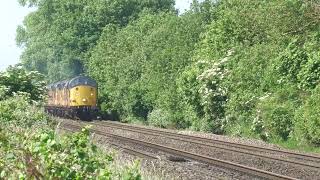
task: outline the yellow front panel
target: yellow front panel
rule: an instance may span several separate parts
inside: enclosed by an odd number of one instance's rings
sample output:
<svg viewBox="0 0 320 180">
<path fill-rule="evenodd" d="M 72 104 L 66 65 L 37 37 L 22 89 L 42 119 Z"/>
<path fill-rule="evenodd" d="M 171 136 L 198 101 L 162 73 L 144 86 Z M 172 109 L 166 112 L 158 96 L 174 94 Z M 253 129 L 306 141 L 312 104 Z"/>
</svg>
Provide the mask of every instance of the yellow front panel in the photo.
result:
<svg viewBox="0 0 320 180">
<path fill-rule="evenodd" d="M 97 104 L 97 90 L 95 87 L 87 86 L 77 86 L 70 89 L 70 106 L 94 106 L 94 108 Z"/>
</svg>

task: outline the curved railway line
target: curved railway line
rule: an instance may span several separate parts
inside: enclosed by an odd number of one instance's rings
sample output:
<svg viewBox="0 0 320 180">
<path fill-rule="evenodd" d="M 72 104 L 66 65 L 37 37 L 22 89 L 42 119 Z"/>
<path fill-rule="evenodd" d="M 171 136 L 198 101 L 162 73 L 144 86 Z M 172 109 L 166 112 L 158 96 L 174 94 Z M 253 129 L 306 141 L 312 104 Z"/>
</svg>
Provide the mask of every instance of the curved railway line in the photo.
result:
<svg viewBox="0 0 320 180">
<path fill-rule="evenodd" d="M 137 144 L 152 149 L 170 154 L 188 159 L 194 160 L 200 162 L 215 166 L 221 167 L 227 169 L 232 170 L 246 174 L 249 174 L 260 178 L 269 179 L 279 179 L 284 180 L 282 179 L 290 180 L 295 178 L 290 177 L 258 169 L 238 164 L 231 162 L 218 159 L 189 152 L 181 150 L 167 146 L 162 145 L 148 142 L 123 136 L 117 135 L 107 132 L 99 130 L 96 128 L 92 128 L 91 131 L 98 135 L 104 136 L 126 142 Z M 79 125 L 70 124 L 64 122 L 62 125 L 68 129 L 79 129 L 82 127 Z M 142 155 L 146 153 L 135 151 L 131 151 L 131 149 L 127 149 L 127 150 L 137 154 L 139 157 L 139 154 Z M 89 123 L 94 124 L 102 126 L 108 126 L 103 123 Z M 141 131 L 147 131 L 147 128 L 142 128 Z M 117 127 L 116 126 L 111 127 Z"/>
<path fill-rule="evenodd" d="M 320 171 L 320 156 L 311 155 L 276 149 L 262 147 L 243 144 L 230 142 L 219 140 L 201 137 L 190 135 L 179 134 L 159 129 L 154 129 L 146 128 L 130 125 L 123 124 L 114 122 L 105 121 L 96 123 L 98 122 L 91 123 L 99 126 L 110 127 L 132 132 L 138 133 L 155 136 L 159 136 L 159 135 L 167 137 L 171 139 L 177 140 L 204 146 L 211 148 L 215 148 L 233 152 L 245 154 L 263 158 L 275 160 L 281 162 L 290 163 L 290 164 L 303 166 L 309 168 L 313 168 Z M 278 157 L 270 155 L 275 153 L 283 155 L 283 157 Z"/>
</svg>

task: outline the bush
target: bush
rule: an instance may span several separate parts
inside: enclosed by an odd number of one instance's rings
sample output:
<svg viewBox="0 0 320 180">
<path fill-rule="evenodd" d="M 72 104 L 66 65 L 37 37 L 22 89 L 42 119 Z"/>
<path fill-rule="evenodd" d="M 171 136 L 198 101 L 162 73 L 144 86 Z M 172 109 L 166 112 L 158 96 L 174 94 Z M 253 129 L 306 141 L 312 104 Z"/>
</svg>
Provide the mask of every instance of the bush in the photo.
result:
<svg viewBox="0 0 320 180">
<path fill-rule="evenodd" d="M 234 51 L 229 51 L 227 56 L 225 58 L 219 59 L 213 62 L 198 61 L 185 70 L 182 74 L 178 80 L 179 93 L 180 93 L 187 106 L 191 107 L 197 117 L 196 122 L 192 122 L 194 128 L 209 131 L 216 133 L 221 133 L 225 130 L 222 127 L 225 114 L 225 107 L 227 100 L 228 89 L 224 86 L 223 81 L 226 80 L 229 70 L 225 67 L 228 61 L 233 52 Z"/>
<path fill-rule="evenodd" d="M 84 128 L 81 132 L 61 136 L 57 135 L 53 130 L 44 130 L 34 129 L 19 131 L 13 128 L 12 130 L 8 131 L 4 130 L 0 130 L 0 154 L 2 158 L 0 160 L 0 178 L 25 179 L 111 179 L 115 178 L 124 179 L 129 179 L 136 180 L 141 179 L 141 177 L 138 165 L 132 166 L 125 166 L 119 169 L 115 169 L 113 166 L 113 157 L 109 154 L 104 153 L 90 141 L 89 130 Z"/>
<path fill-rule="evenodd" d="M 0 85 L 0 101 L 3 100 L 7 98 L 6 93 L 7 95 L 8 88 L 6 86 L 2 85 Z"/>
<path fill-rule="evenodd" d="M 298 75 L 301 69 L 306 62 L 308 57 L 306 52 L 304 51 L 302 47 L 303 47 L 302 43 L 297 39 L 293 39 L 289 44 L 287 48 L 282 52 L 280 54 L 276 62 L 279 63 L 276 68 L 279 74 L 282 76 L 281 79 L 282 82 L 293 82 L 297 83 L 298 81 Z"/>
<path fill-rule="evenodd" d="M 261 129 L 255 132 L 262 132 L 266 133 L 262 135 L 268 136 L 269 135 L 273 138 L 278 139 L 276 138 L 280 138 L 284 140 L 287 140 L 293 128 L 293 123 L 294 111 L 284 105 L 274 104 L 276 103 L 269 103 L 271 104 L 266 104 L 259 113 L 263 114 L 261 115 L 260 115 L 262 120 L 261 125 L 262 123 Z M 256 123 L 258 122 L 253 122 Z M 259 127 L 259 122 L 258 125 Z"/>
<path fill-rule="evenodd" d="M 89 129 L 85 128 L 80 132 L 64 135 L 57 134 L 54 128 L 52 119 L 44 112 L 42 107 L 29 104 L 29 99 L 27 95 L 15 95 L 0 102 L 0 179 L 111 179 L 115 178 L 122 179 L 141 179 L 141 177 L 138 165 L 132 167 L 126 166 L 122 168 L 114 168 L 112 163 L 113 159 L 111 155 L 101 151 L 98 147 L 90 141 Z"/>
<path fill-rule="evenodd" d="M 320 37 L 319 33 L 313 33 L 305 40 L 293 38 L 286 49 L 281 53 L 276 62 L 277 64 L 275 68 L 281 76 L 280 82 L 293 82 L 297 84 L 301 89 L 309 90 L 315 88 L 319 82 L 320 70 L 319 66 L 320 62 L 319 55 L 320 54 L 319 47 Z"/>
<path fill-rule="evenodd" d="M 30 127 L 36 124 L 50 124 L 53 122 L 49 115 L 44 112 L 44 108 L 41 107 L 35 104 L 29 104 L 30 100 L 30 97 L 26 94 L 15 94 L 14 96 L 2 101 L 0 101 L 0 123 L 5 124 L 11 123 L 16 124 L 22 127 Z"/>
<path fill-rule="evenodd" d="M 284 90 L 280 90 L 276 93 L 271 95 L 272 94 L 267 94 L 263 96 L 258 99 L 258 103 L 256 109 L 256 116 L 253 122 L 252 129 L 255 133 L 259 134 L 262 139 L 267 140 L 271 138 L 278 139 L 287 140 L 290 136 L 293 130 L 294 126 L 294 115 L 296 108 L 302 103 L 295 100 L 299 99 L 299 92 L 294 88 L 288 87 Z"/>
<path fill-rule="evenodd" d="M 308 60 L 308 62 L 304 65 L 299 74 L 298 77 L 300 81 L 300 87 L 304 88 L 305 89 L 312 89 L 316 87 L 319 84 L 320 80 L 320 51 L 309 55 Z"/>
<path fill-rule="evenodd" d="M 320 86 L 318 85 L 315 90 L 312 91 L 312 95 L 308 98 L 305 104 L 296 112 L 295 121 L 295 135 L 296 139 L 301 140 L 305 140 L 309 142 L 317 145 L 320 146 L 320 127 L 319 129 L 320 123 Z"/>
<path fill-rule="evenodd" d="M 15 65 L 17 66 L 10 67 L 4 72 L 0 72 L 0 86 L 2 86 L 6 87 L 5 95 L 8 96 L 12 96 L 16 93 L 25 93 L 29 95 L 30 102 L 31 101 L 39 101 L 44 99 L 45 97 L 45 91 L 46 91 L 45 87 L 46 83 L 45 83 L 43 75 L 42 75 L 36 71 L 27 71 L 20 66 L 21 65 Z M 0 100 L 4 98 L 0 97 Z"/>
<path fill-rule="evenodd" d="M 150 114 L 149 112 L 148 119 L 148 123 L 155 126 L 159 127 L 166 128 L 170 126 L 171 122 L 170 118 L 171 118 L 169 113 L 160 109 L 157 109 L 153 110 Z"/>
</svg>

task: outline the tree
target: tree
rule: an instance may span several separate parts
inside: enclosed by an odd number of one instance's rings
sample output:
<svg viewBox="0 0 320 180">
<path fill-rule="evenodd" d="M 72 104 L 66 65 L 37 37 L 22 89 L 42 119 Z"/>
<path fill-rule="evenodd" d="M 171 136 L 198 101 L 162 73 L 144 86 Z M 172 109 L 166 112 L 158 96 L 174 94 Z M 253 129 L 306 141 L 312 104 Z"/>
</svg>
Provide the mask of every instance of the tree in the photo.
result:
<svg viewBox="0 0 320 180">
<path fill-rule="evenodd" d="M 48 79 L 52 81 L 76 75 L 84 72 L 83 65 L 87 58 L 87 52 L 96 45 L 96 43 L 99 38 L 104 27 L 109 24 L 114 24 L 120 27 L 125 27 L 131 20 L 135 19 L 142 10 L 147 9 L 152 12 L 165 11 L 173 11 L 174 0 L 159 1 L 153 0 L 138 0 L 134 1 L 120 0 L 99 0 L 95 1 L 85 0 L 60 0 L 56 1 L 48 0 L 19 0 L 20 4 L 24 6 L 35 6 L 37 9 L 26 17 L 23 26 L 19 26 L 17 30 L 17 44 L 25 49 L 21 57 L 23 65 L 30 70 L 36 70 L 48 75 Z"/>
<path fill-rule="evenodd" d="M 105 107 L 116 111 L 121 115 L 122 119 L 130 117 L 139 118 L 146 120 L 149 113 L 155 109 L 160 109 L 163 111 L 170 111 L 172 123 L 178 125 L 183 118 L 178 110 L 180 108 L 179 99 L 176 95 L 177 87 L 175 82 L 178 75 L 186 66 L 190 64 L 195 44 L 198 40 L 199 36 L 203 29 L 204 25 L 199 14 L 190 14 L 180 17 L 174 13 L 167 13 L 153 14 L 149 12 L 145 12 L 138 19 L 122 29 L 114 26 L 108 26 L 105 30 L 96 48 L 93 49 L 92 55 L 87 65 L 89 74 L 96 79 L 100 85 L 100 94 L 104 99 Z"/>
</svg>

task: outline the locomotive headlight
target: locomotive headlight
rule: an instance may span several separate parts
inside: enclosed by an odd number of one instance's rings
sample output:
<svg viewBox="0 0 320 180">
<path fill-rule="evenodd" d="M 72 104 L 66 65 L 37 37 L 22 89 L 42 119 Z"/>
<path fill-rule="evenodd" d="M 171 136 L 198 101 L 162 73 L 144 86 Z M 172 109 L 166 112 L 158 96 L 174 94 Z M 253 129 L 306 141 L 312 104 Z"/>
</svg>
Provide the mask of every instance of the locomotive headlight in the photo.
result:
<svg viewBox="0 0 320 180">
<path fill-rule="evenodd" d="M 84 102 L 86 102 L 88 100 L 84 98 L 84 99 L 81 100 Z"/>
<path fill-rule="evenodd" d="M 91 97 L 92 96 L 95 94 L 91 93 Z"/>
</svg>

